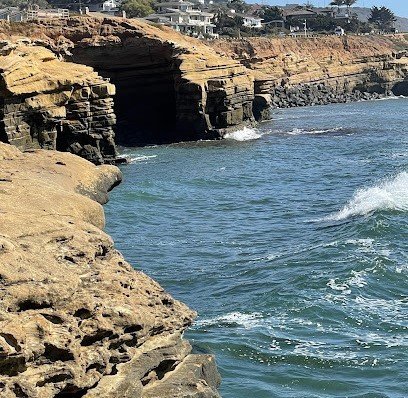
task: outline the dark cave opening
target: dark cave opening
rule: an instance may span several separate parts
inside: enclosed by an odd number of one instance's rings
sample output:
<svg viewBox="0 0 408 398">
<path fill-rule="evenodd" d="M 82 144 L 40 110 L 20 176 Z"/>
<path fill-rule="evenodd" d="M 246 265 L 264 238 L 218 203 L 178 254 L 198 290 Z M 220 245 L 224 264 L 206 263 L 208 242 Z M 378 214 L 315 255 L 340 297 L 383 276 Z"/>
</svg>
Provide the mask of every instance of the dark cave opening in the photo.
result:
<svg viewBox="0 0 408 398">
<path fill-rule="evenodd" d="M 397 83 L 393 86 L 392 91 L 396 96 L 408 96 L 408 81 L 403 81 L 398 83 Z"/>
<path fill-rule="evenodd" d="M 117 119 L 116 130 L 116 144 L 127 146 L 139 146 L 153 144 L 162 144 L 177 141 L 176 132 L 176 99 L 173 73 L 169 69 L 165 73 L 159 72 L 155 73 L 153 66 L 149 69 L 114 72 L 109 75 L 110 80 L 116 87 L 116 93 L 114 100 Z M 99 72 L 103 75 L 107 73 L 103 71 Z"/>
<path fill-rule="evenodd" d="M 72 61 L 90 66 L 98 73 L 116 86 L 116 94 L 113 98 L 115 113 L 117 118 L 115 130 L 115 142 L 120 145 L 127 146 L 140 146 L 175 142 L 181 140 L 176 128 L 177 114 L 175 79 L 178 72 L 173 59 L 171 47 L 149 43 L 142 40 L 136 45 L 89 48 L 75 48 Z"/>
</svg>

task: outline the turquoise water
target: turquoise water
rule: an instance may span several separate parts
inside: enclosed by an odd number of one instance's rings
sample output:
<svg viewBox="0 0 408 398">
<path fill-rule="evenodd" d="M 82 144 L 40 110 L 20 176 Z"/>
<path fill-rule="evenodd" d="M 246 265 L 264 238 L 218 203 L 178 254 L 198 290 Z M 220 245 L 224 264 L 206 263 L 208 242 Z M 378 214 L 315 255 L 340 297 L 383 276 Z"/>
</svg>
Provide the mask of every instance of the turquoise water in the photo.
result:
<svg viewBox="0 0 408 398">
<path fill-rule="evenodd" d="M 381 101 L 274 111 L 274 121 L 260 125 L 256 130 L 244 129 L 223 142 L 204 142 L 123 150 L 132 163 L 123 167 L 124 183 L 115 189 L 106 208 L 107 229 L 128 261 L 157 280 L 172 294 L 200 313 L 197 322 L 185 336 L 193 342 L 196 351 L 215 354 L 223 380 L 221 391 L 224 398 L 317 397 L 408 397 L 408 139 L 407 98 Z"/>
</svg>

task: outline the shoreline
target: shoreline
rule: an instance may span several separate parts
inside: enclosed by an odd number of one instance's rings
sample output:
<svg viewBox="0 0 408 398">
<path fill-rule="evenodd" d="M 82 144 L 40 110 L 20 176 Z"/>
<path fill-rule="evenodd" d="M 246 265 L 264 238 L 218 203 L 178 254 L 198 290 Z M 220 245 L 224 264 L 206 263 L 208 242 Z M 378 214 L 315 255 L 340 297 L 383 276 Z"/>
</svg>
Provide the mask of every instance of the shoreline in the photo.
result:
<svg viewBox="0 0 408 398">
<path fill-rule="evenodd" d="M 106 203 L 109 191 L 121 181 L 121 172 L 114 166 L 96 166 L 72 154 L 40 150 L 24 153 L 7 144 L 0 144 L 1 195 L 0 228 L 0 346 L 3 353 L 0 359 L 0 393 L 6 396 L 53 397 L 59 394 L 80 394 L 86 397 L 147 397 L 165 396 L 180 397 L 186 394 L 214 397 L 220 381 L 213 356 L 191 354 L 191 345 L 182 338 L 183 331 L 194 321 L 195 313 L 169 295 L 155 282 L 143 273 L 132 268 L 115 248 L 112 239 L 102 231 L 105 221 L 102 203 Z"/>
</svg>

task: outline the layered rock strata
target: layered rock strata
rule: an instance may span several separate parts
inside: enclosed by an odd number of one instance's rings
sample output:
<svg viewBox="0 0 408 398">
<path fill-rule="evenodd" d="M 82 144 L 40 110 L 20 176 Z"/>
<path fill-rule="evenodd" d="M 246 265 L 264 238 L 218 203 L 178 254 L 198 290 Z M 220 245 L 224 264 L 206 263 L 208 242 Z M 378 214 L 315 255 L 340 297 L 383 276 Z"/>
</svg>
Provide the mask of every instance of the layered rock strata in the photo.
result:
<svg viewBox="0 0 408 398">
<path fill-rule="evenodd" d="M 393 93 L 389 91 L 380 94 L 376 92 L 371 93 L 366 91 L 363 92 L 357 89 L 350 90 L 346 87 L 332 87 L 324 83 L 306 83 L 292 86 L 288 85 L 280 85 L 276 86 L 271 90 L 270 105 L 273 108 L 283 108 L 309 106 L 320 105 L 325 105 L 335 103 L 346 103 L 364 100 L 370 100 L 382 98 Z"/>
<path fill-rule="evenodd" d="M 40 150 L 23 153 L 13 146 L 0 143 L 0 396 L 6 398 L 84 397 L 89 398 L 218 397 L 216 390 L 220 380 L 212 356 L 191 354 L 191 346 L 181 336 L 196 315 L 184 305 L 171 297 L 158 284 L 142 273 L 134 270 L 114 248 L 111 238 L 103 232 L 104 215 L 101 203 L 106 203 L 108 191 L 121 181 L 121 175 L 117 167 L 105 165 L 97 167 L 85 160 L 68 153 Z"/>
<path fill-rule="evenodd" d="M 113 109 L 113 101 L 112 96 L 115 92 L 115 87 L 95 72 L 89 67 L 60 61 L 51 51 L 26 39 L 14 43 L 6 41 L 0 44 L 0 140 L 14 145 L 23 150 L 35 148 L 54 149 L 75 153 L 97 164 L 115 162 L 116 153 L 113 128 L 116 118 Z"/>
<path fill-rule="evenodd" d="M 254 122 L 252 109 L 254 96 L 253 78 L 246 68 L 237 61 L 219 55 L 213 50 L 198 40 L 186 37 L 169 28 L 161 26 L 156 27 L 137 20 L 125 20 L 117 18 L 84 17 L 70 18 L 63 27 L 61 21 L 52 21 L 30 25 L 30 36 L 39 38 L 47 46 L 72 61 L 93 67 L 101 75 L 110 79 L 117 89 L 115 108 L 118 119 L 117 130 L 117 142 L 124 144 L 142 144 L 161 143 L 191 140 L 221 138 L 228 130 Z"/>
<path fill-rule="evenodd" d="M 262 97 L 274 107 L 287 107 L 344 102 L 375 98 L 392 94 L 401 95 L 408 95 L 408 40 L 403 34 L 393 36 L 364 36 L 297 38 L 251 38 L 239 40 L 220 40 L 208 43 L 217 51 L 239 61 L 254 72 L 255 78 L 255 95 Z"/>
</svg>

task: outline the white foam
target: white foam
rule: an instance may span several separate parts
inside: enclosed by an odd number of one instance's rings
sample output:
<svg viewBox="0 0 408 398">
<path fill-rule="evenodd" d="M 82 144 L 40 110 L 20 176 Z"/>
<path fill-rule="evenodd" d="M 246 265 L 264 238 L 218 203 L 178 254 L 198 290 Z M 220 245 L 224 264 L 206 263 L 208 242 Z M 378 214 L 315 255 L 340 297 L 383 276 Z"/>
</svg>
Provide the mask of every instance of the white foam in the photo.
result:
<svg viewBox="0 0 408 398">
<path fill-rule="evenodd" d="M 218 326 L 227 324 L 228 325 L 237 325 L 246 329 L 250 329 L 261 325 L 261 320 L 262 316 L 259 312 L 255 312 L 248 314 L 237 312 L 232 312 L 227 314 L 213 318 L 209 319 L 196 320 L 196 326 Z"/>
<path fill-rule="evenodd" d="M 125 157 L 129 163 L 141 162 L 149 160 L 157 157 L 157 155 L 138 155 L 134 156 L 129 154 L 126 154 L 122 156 Z"/>
<path fill-rule="evenodd" d="M 389 96 L 381 98 L 376 99 L 376 101 L 382 101 L 395 100 L 404 99 L 408 98 L 408 97 L 402 95 L 398 96 L 391 95 L 393 96 Z"/>
<path fill-rule="evenodd" d="M 348 281 L 348 285 L 362 288 L 366 286 L 367 284 L 367 282 L 364 277 L 367 275 L 365 271 L 360 271 L 358 272 L 353 270 L 352 272 L 352 276 Z"/>
<path fill-rule="evenodd" d="M 336 291 L 340 291 L 346 294 L 350 294 L 351 292 L 349 288 L 349 285 L 346 283 L 337 282 L 337 279 L 330 279 L 328 283 L 326 285 L 331 288 L 331 289 Z"/>
<path fill-rule="evenodd" d="M 333 220 L 337 221 L 344 220 L 353 216 L 362 216 L 370 214 L 377 211 L 391 210 L 404 211 L 408 210 L 408 172 L 402 172 L 393 178 L 384 181 L 373 187 L 358 190 L 350 201 L 339 211 L 325 218 L 325 220 Z"/>
<path fill-rule="evenodd" d="M 301 135 L 318 135 L 330 133 L 334 133 L 341 130 L 341 128 L 336 128 L 317 130 L 307 130 L 298 128 L 294 128 L 294 129 L 290 131 L 284 132 L 284 134 L 296 136 Z"/>
<path fill-rule="evenodd" d="M 239 130 L 229 133 L 225 134 L 224 137 L 226 139 L 238 141 L 242 142 L 245 141 L 255 140 L 260 138 L 263 136 L 256 129 L 252 128 L 244 127 L 243 129 Z"/>
</svg>

